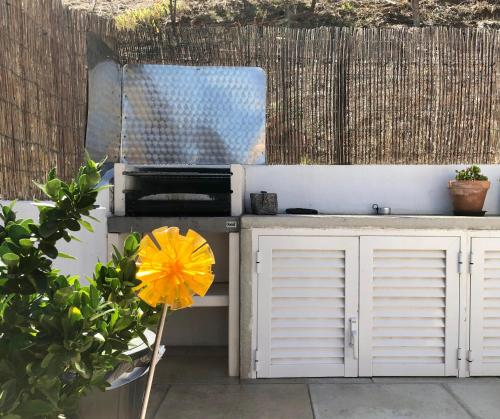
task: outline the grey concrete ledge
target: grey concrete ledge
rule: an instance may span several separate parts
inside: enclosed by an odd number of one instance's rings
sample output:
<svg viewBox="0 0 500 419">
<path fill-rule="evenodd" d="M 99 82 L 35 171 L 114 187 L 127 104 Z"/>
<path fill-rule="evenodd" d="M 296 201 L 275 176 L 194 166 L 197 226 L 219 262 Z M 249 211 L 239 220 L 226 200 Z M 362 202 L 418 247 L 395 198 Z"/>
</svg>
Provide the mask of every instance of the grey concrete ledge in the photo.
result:
<svg viewBox="0 0 500 419">
<path fill-rule="evenodd" d="M 393 215 L 387 216 L 365 215 L 285 215 L 267 216 L 245 215 L 241 217 L 241 229 L 268 228 L 301 228 L 324 229 L 347 228 L 376 228 L 399 229 L 426 229 L 467 230 L 500 230 L 500 216 L 469 217 L 434 215 Z"/>
</svg>

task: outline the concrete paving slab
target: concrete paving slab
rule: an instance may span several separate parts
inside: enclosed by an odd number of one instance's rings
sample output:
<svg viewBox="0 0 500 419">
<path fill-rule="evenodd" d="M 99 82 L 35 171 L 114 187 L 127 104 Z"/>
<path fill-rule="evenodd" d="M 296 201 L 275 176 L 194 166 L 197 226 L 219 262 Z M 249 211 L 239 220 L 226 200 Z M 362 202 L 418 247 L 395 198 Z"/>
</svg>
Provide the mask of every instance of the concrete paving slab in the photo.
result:
<svg viewBox="0 0 500 419">
<path fill-rule="evenodd" d="M 219 356 L 227 358 L 228 354 L 228 350 L 227 346 L 168 346 L 167 344 L 165 353 L 163 357 L 164 358 L 175 356 L 185 356 L 189 357 L 206 356 Z"/>
<path fill-rule="evenodd" d="M 463 383 L 451 383 L 446 385 L 446 386 L 456 398 L 474 417 L 484 419 L 496 419 L 500 418 L 500 383 L 484 382 L 465 382 Z"/>
<path fill-rule="evenodd" d="M 240 379 L 240 384 L 251 385 L 274 384 L 308 384 L 307 378 L 261 378 L 259 379 Z"/>
<path fill-rule="evenodd" d="M 365 384 L 353 385 L 331 384 L 310 384 L 310 392 L 316 419 L 398 419 L 402 418 L 421 419 L 470 419 L 470 415 L 455 400 L 444 387 L 438 384 Z"/>
<path fill-rule="evenodd" d="M 258 385 L 175 385 L 171 387 L 157 413 L 155 419 L 169 419 L 173 418 L 186 419 L 313 419 L 307 385 L 301 384 L 263 384 Z"/>
<path fill-rule="evenodd" d="M 236 377 L 228 377 L 228 370 L 227 357 L 217 356 L 170 356 L 161 360 L 157 366 L 154 383 L 158 385 L 179 384 L 199 384 L 203 383 L 210 384 L 238 384 L 240 380 Z"/>
<path fill-rule="evenodd" d="M 149 402 L 147 415 L 147 419 L 152 419 L 155 417 L 156 413 L 160 407 L 168 391 L 169 386 L 159 385 L 161 386 L 153 386 L 151 390 L 150 398 Z M 142 395 L 141 398 L 142 401 Z"/>
<path fill-rule="evenodd" d="M 412 384 L 429 383 L 441 384 L 458 383 L 477 383 L 481 382 L 486 383 L 500 383 L 500 379 L 496 377 L 461 378 L 449 377 L 375 377 L 372 379 L 374 383 L 389 384 L 414 383 Z"/>
<path fill-rule="evenodd" d="M 372 378 L 356 377 L 334 377 L 330 378 L 326 377 L 324 378 L 310 378 L 306 380 L 310 384 L 368 384 L 372 383 Z"/>
<path fill-rule="evenodd" d="M 269 384 L 338 384 L 365 384 L 372 383 L 372 378 L 353 378 L 331 377 L 326 377 L 324 378 L 277 378 L 255 379 L 244 379 L 240 380 L 241 383 L 250 385 Z"/>
</svg>

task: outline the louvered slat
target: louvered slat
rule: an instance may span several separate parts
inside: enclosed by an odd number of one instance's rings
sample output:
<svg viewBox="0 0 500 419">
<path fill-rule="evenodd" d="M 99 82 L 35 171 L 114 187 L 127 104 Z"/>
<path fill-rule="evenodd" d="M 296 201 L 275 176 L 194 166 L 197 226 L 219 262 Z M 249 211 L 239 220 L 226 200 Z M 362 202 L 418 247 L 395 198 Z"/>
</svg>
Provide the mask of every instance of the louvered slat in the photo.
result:
<svg viewBox="0 0 500 419">
<path fill-rule="evenodd" d="M 406 327 L 402 328 L 394 327 L 383 327 L 379 328 L 377 327 L 373 327 L 373 338 L 382 337 L 394 338 L 405 337 L 421 338 L 422 337 L 432 338 L 434 337 L 445 338 L 445 332 L 443 327 L 439 326 L 434 328 L 430 327 L 412 327 L 410 328 Z"/>
<path fill-rule="evenodd" d="M 277 286 L 272 288 L 272 297 L 303 297 L 316 298 L 320 300 L 324 298 L 344 298 L 344 289 L 336 287 L 314 287 L 311 283 L 311 287 L 304 286 L 302 287 L 281 287 Z"/>
<path fill-rule="evenodd" d="M 344 341 L 343 336 L 335 338 L 333 337 L 314 337 L 316 338 L 309 337 L 306 339 L 302 336 L 300 337 L 272 337 L 272 346 L 274 349 L 279 348 L 291 348 L 289 347 L 298 348 L 323 347 L 330 347 L 341 348 L 343 349 L 344 345 Z"/>
<path fill-rule="evenodd" d="M 344 314 L 344 308 L 337 308 L 323 307 L 319 306 L 317 307 L 298 308 L 278 307 L 273 307 L 272 312 L 273 318 L 295 318 L 299 317 L 304 318 L 343 318 Z"/>
<path fill-rule="evenodd" d="M 344 268 L 336 268 L 316 269 L 304 268 L 300 269 L 296 268 L 284 268 L 286 267 L 280 269 L 273 272 L 275 278 L 344 278 Z"/>
<path fill-rule="evenodd" d="M 281 326 L 272 329 L 272 336 L 277 339 L 281 337 L 286 338 L 292 338 L 294 337 L 307 339 L 316 338 L 340 338 L 344 339 L 344 327 L 334 328 L 330 328 L 326 329 L 322 327 L 285 327 Z"/>
<path fill-rule="evenodd" d="M 325 297 L 320 299 L 316 298 L 302 297 L 273 297 L 272 300 L 273 307 L 291 307 L 295 308 L 304 307 L 325 307 L 344 308 L 344 300 L 343 296 L 341 297 Z"/>
</svg>

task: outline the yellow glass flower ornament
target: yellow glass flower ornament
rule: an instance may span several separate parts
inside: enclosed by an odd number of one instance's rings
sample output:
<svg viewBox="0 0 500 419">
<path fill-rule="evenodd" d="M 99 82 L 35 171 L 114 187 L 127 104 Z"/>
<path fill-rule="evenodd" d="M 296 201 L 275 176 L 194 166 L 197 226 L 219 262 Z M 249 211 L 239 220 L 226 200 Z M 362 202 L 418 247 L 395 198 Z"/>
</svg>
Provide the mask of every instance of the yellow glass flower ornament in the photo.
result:
<svg viewBox="0 0 500 419">
<path fill-rule="evenodd" d="M 156 244 L 148 234 L 141 241 L 137 260 L 138 271 L 136 277 L 142 282 L 136 288 L 139 297 L 149 305 L 155 307 L 159 304 L 166 304 L 171 311 L 191 306 L 193 302 L 192 296 L 196 294 L 204 296 L 212 284 L 214 277 L 212 269 L 215 260 L 212 250 L 204 238 L 193 230 L 189 230 L 185 236 L 181 235 L 177 227 L 164 227 L 153 230 L 152 234 Z"/>
</svg>

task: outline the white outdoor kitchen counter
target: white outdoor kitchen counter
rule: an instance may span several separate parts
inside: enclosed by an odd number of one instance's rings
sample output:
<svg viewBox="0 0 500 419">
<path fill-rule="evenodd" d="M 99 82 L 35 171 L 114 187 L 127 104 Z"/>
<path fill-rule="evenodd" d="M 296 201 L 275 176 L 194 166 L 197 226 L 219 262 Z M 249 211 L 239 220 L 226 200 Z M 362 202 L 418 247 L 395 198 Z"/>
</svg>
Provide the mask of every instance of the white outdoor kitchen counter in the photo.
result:
<svg viewBox="0 0 500 419">
<path fill-rule="evenodd" d="M 318 229 L 341 228 L 370 228 L 423 229 L 496 230 L 500 230 L 500 216 L 471 217 L 438 215 L 325 215 L 299 215 L 279 214 L 281 215 L 269 216 L 245 215 L 241 217 L 241 229 L 266 228 L 311 228 Z"/>
<path fill-rule="evenodd" d="M 500 375 L 500 216 L 466 217 L 435 215 L 288 215 L 266 216 L 244 215 L 241 219 L 240 250 L 240 376 L 244 378 L 418 376 L 452 376 L 456 377 Z"/>
</svg>

